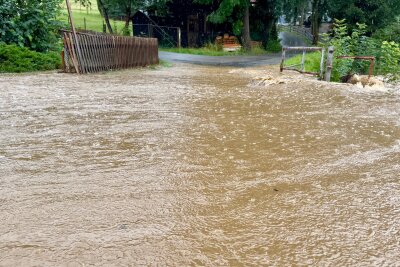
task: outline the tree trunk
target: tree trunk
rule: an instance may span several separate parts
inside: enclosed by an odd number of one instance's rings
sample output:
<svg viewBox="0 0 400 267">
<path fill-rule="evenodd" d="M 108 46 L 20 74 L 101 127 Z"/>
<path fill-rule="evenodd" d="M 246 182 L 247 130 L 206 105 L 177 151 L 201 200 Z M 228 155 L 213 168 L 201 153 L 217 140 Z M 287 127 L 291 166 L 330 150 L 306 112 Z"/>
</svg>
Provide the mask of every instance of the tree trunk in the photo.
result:
<svg viewBox="0 0 400 267">
<path fill-rule="evenodd" d="M 304 26 L 305 18 L 306 14 L 305 16 L 305 5 L 306 4 L 302 3 L 301 10 L 301 17 L 300 26 Z"/>
<path fill-rule="evenodd" d="M 246 3 L 244 15 L 243 20 L 243 26 L 242 39 L 245 51 L 251 51 L 251 41 L 250 32 L 249 13 L 249 3 Z"/>
<path fill-rule="evenodd" d="M 312 24 L 311 28 L 313 37 L 313 42 L 311 42 L 315 45 L 317 45 L 319 41 L 319 28 L 320 24 L 319 13 L 319 1 L 321 0 L 313 0 L 312 7 L 312 16 L 311 20 Z"/>
<path fill-rule="evenodd" d="M 128 29 L 129 28 L 130 18 L 131 18 L 130 14 L 128 15 L 126 15 L 125 20 L 125 28 Z"/>
<path fill-rule="evenodd" d="M 103 15 L 104 18 L 108 29 L 111 34 L 113 33 L 113 30 L 109 20 L 108 11 L 105 6 L 102 0 L 98 0 L 98 3 L 102 11 Z"/>
</svg>

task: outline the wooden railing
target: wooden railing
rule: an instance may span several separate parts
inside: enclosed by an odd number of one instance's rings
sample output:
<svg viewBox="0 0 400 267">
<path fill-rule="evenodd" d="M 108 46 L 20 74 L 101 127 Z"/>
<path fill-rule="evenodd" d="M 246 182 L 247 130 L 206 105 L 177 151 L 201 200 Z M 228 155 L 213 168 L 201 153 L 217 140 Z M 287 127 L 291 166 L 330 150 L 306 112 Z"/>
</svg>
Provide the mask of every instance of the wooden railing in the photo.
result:
<svg viewBox="0 0 400 267">
<path fill-rule="evenodd" d="M 306 28 L 301 26 L 287 25 L 278 25 L 278 29 L 282 31 L 294 32 L 305 37 L 308 41 L 312 42 L 313 38 L 313 36 L 310 28 Z"/>
<path fill-rule="evenodd" d="M 74 35 L 71 31 L 63 31 L 64 47 L 63 60 L 64 70 L 67 72 L 75 72 L 79 74 L 91 73 L 117 69 L 123 69 L 137 67 L 142 67 L 159 63 L 158 52 L 158 40 L 154 38 L 129 37 L 78 32 Z"/>
</svg>

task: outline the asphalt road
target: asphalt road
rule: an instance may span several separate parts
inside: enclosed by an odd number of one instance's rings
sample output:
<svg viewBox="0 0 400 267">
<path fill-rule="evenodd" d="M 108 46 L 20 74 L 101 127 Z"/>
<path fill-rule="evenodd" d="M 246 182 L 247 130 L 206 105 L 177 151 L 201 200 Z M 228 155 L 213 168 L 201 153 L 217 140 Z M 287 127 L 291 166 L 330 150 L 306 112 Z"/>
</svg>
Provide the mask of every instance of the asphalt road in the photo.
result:
<svg viewBox="0 0 400 267">
<path fill-rule="evenodd" d="M 280 54 L 272 54 L 257 56 L 208 56 L 185 54 L 168 52 L 164 52 L 160 51 L 159 54 L 160 59 L 171 62 L 187 63 L 203 65 L 222 66 L 230 66 L 245 67 L 265 65 L 274 65 L 280 63 Z"/>
<path fill-rule="evenodd" d="M 171 62 L 186 63 L 196 64 L 200 65 L 223 66 L 247 67 L 267 65 L 273 65 L 280 64 L 281 57 L 281 53 L 275 53 L 266 55 L 252 56 L 208 56 L 185 54 L 159 51 L 159 55 L 160 59 Z M 281 42 L 283 46 L 307 46 L 307 44 L 300 38 L 296 35 L 289 33 L 280 33 Z"/>
</svg>

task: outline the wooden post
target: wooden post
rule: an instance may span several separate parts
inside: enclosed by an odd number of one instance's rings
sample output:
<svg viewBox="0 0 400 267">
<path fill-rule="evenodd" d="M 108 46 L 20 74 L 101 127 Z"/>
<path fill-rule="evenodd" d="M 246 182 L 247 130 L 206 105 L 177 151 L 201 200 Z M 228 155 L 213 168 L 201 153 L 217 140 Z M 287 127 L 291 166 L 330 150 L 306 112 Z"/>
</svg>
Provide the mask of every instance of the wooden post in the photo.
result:
<svg viewBox="0 0 400 267">
<path fill-rule="evenodd" d="M 304 72 L 305 70 L 305 60 L 306 52 L 304 49 L 303 51 L 301 64 L 302 68 L 301 70 Z"/>
<path fill-rule="evenodd" d="M 63 71 L 66 72 L 66 68 L 65 57 L 65 50 L 63 49 L 61 53 L 62 63 Z"/>
<path fill-rule="evenodd" d="M 69 0 L 66 0 L 67 10 L 68 8 L 69 19 L 71 24 L 71 28 L 74 36 L 74 42 L 77 48 L 78 55 L 79 61 L 78 66 L 76 66 L 76 72 L 80 75 L 79 64 L 80 63 L 82 58 L 81 54 L 80 47 L 76 32 L 73 20 L 71 7 L 70 4 Z"/>
<path fill-rule="evenodd" d="M 331 74 L 333 65 L 334 49 L 333 45 L 332 47 L 331 45 L 329 48 L 328 46 L 328 51 L 326 67 L 325 77 L 325 81 L 330 82 L 331 78 Z"/>
<path fill-rule="evenodd" d="M 375 62 L 375 58 L 374 57 L 370 60 L 370 64 L 369 73 L 368 79 L 370 79 L 373 74 L 373 71 Z"/>
<path fill-rule="evenodd" d="M 149 24 L 149 36 L 147 37 L 153 37 L 153 31 L 154 33 L 153 25 L 151 24 Z"/>
<path fill-rule="evenodd" d="M 285 57 L 285 55 L 286 51 L 284 47 L 282 49 L 282 58 L 280 68 L 280 72 L 283 72 Z"/>
<path fill-rule="evenodd" d="M 323 76 L 324 61 L 325 53 L 325 49 L 326 48 L 322 49 L 321 54 L 323 55 L 321 55 L 320 70 L 320 78 L 322 81 L 324 77 Z"/>
<path fill-rule="evenodd" d="M 87 30 L 86 19 L 84 16 L 84 29 Z"/>
<path fill-rule="evenodd" d="M 179 26 L 177 29 L 177 44 L 178 48 L 181 48 L 181 29 Z"/>
</svg>

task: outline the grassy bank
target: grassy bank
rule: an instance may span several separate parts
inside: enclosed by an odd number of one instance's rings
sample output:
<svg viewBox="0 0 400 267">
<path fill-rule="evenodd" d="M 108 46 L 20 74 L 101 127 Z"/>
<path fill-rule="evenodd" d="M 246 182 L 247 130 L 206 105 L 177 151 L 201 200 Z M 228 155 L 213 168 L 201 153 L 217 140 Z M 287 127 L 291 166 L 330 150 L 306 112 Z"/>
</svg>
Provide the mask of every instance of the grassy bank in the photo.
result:
<svg viewBox="0 0 400 267">
<path fill-rule="evenodd" d="M 315 52 L 311 53 L 306 53 L 305 60 L 305 71 L 310 72 L 319 72 L 320 70 L 321 52 Z M 302 57 L 302 53 L 298 55 L 294 56 L 286 60 L 285 61 L 285 66 L 288 66 L 297 64 L 301 64 Z"/>
<path fill-rule="evenodd" d="M 101 32 L 103 31 L 103 24 L 104 20 L 98 10 L 96 2 L 94 2 L 90 8 L 83 7 L 76 3 L 71 3 L 73 17 L 75 26 L 80 29 L 85 29 L 85 19 L 86 21 L 86 30 Z M 111 20 L 110 22 L 112 26 L 114 31 L 120 33 L 122 30 L 125 24 L 123 21 L 115 20 Z M 68 12 L 64 2 L 62 6 L 61 14 L 59 15 L 58 19 L 64 23 L 68 24 Z"/>
<path fill-rule="evenodd" d="M 57 52 L 41 53 L 33 51 L 23 47 L 19 47 L 15 45 L 10 45 L 0 44 L 0 73 L 4 73 L 8 72 L 15 73 L 26 72 L 39 71 L 52 70 L 60 68 L 61 64 L 61 55 Z"/>
</svg>

